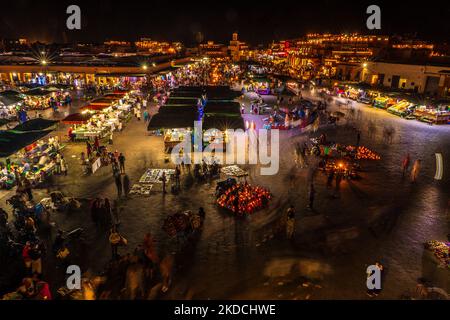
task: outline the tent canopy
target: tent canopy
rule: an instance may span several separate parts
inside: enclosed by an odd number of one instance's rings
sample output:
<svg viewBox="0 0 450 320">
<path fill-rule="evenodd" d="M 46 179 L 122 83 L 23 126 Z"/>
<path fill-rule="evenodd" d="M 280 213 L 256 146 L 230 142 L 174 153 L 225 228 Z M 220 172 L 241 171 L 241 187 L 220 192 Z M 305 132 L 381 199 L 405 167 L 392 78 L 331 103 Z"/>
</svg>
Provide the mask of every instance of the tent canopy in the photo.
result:
<svg viewBox="0 0 450 320">
<path fill-rule="evenodd" d="M 224 102 L 210 101 L 206 104 L 204 112 L 208 114 L 226 114 L 232 116 L 236 116 L 236 115 L 240 116 L 240 104 L 237 102 Z"/>
<path fill-rule="evenodd" d="M 38 140 L 48 135 L 52 130 L 47 130 L 31 132 L 23 132 L 10 130 L 8 131 L 0 131 L 0 157 L 7 157 L 32 144 Z"/>
<path fill-rule="evenodd" d="M 31 96 L 45 96 L 51 94 L 51 91 L 46 90 L 41 88 L 36 88 L 25 92 L 26 95 Z"/>
<path fill-rule="evenodd" d="M 23 131 L 21 132 L 36 131 L 45 130 L 51 127 L 56 125 L 59 121 L 57 120 L 51 120 L 39 118 L 35 118 L 18 125 L 12 130 L 17 131 Z"/>
<path fill-rule="evenodd" d="M 87 122 L 92 116 L 92 114 L 88 113 L 83 114 L 79 113 L 75 113 L 68 116 L 64 119 L 61 121 L 65 124 L 83 124 Z"/>
<path fill-rule="evenodd" d="M 79 110 L 83 111 L 87 110 L 96 111 L 101 111 L 105 109 L 110 107 L 110 105 L 101 104 L 95 105 L 97 104 L 91 104 L 84 106 Z"/>
<path fill-rule="evenodd" d="M 222 116 L 210 115 L 206 114 L 203 120 L 203 130 L 213 129 L 217 129 L 223 131 L 230 129 L 235 129 L 233 130 L 240 129 L 245 130 L 245 126 L 243 118 L 239 116 L 239 117 L 236 116 L 232 117 Z"/>
<path fill-rule="evenodd" d="M 167 129 L 188 128 L 194 127 L 194 121 L 198 121 L 198 115 L 195 113 L 187 113 L 179 115 L 175 114 L 168 113 L 164 114 L 162 113 L 158 113 L 152 117 L 150 121 L 147 130 Z"/>
<path fill-rule="evenodd" d="M 197 114 L 197 108 L 196 106 L 188 105 L 164 105 L 159 109 L 159 113 L 162 114 L 174 114 L 178 114 L 180 115 L 188 113 L 191 114 Z"/>
<path fill-rule="evenodd" d="M 105 98 L 98 98 L 93 100 L 89 103 L 92 105 L 107 105 L 107 106 L 111 105 L 113 101 L 111 99 Z"/>
<path fill-rule="evenodd" d="M 0 95 L 0 105 L 3 105 L 7 107 L 10 106 L 14 105 L 24 100 L 18 96 L 6 96 Z"/>
</svg>

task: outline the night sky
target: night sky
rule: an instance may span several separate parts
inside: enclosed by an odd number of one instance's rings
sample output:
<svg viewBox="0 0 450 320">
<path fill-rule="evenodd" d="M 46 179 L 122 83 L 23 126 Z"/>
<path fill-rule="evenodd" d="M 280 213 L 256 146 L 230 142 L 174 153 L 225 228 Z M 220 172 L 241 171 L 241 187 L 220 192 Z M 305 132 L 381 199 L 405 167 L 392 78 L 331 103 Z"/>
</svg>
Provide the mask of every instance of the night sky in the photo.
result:
<svg viewBox="0 0 450 320">
<path fill-rule="evenodd" d="M 299 37 L 309 32 L 354 32 L 388 34 L 417 34 L 418 37 L 431 40 L 450 40 L 450 8 L 449 1 L 427 0 L 420 6 L 411 1 L 328 1 L 314 0 L 307 3 L 303 1 L 222 1 L 192 1 L 180 3 L 168 0 L 162 1 L 121 1 L 99 0 L 84 1 L 72 0 L 52 1 L 10 0 L 2 2 L 2 12 L 0 16 L 0 38 L 12 38 L 25 37 L 32 41 L 53 42 L 91 41 L 100 43 L 107 39 L 135 40 L 143 36 L 158 40 L 181 41 L 187 44 L 195 44 L 197 32 L 202 32 L 204 40 L 214 40 L 218 42 L 227 42 L 231 37 L 231 32 L 238 31 L 241 39 L 254 45 L 279 40 Z M 382 30 L 374 32 L 366 29 L 366 7 L 371 4 L 379 4 L 382 12 Z M 71 4 L 79 4 L 82 12 L 82 31 L 71 31 L 66 28 L 66 7 Z"/>
</svg>

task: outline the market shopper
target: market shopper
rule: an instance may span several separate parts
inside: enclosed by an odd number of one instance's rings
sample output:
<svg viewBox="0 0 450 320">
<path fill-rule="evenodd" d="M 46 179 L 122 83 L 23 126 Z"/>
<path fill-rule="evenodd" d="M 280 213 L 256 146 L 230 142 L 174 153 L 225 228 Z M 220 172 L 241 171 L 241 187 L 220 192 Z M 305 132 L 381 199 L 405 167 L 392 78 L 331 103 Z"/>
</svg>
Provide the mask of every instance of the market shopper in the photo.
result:
<svg viewBox="0 0 450 320">
<path fill-rule="evenodd" d="M 149 114 L 147 110 L 145 110 L 143 114 L 144 119 L 144 123 L 145 122 L 147 123 L 149 120 Z"/>
<path fill-rule="evenodd" d="M 60 171 L 62 175 L 67 176 L 67 165 L 65 160 L 63 156 L 62 155 L 60 161 L 59 165 L 60 167 Z"/>
<path fill-rule="evenodd" d="M 402 177 L 404 178 L 407 171 L 409 167 L 410 163 L 410 156 L 408 152 L 407 154 L 403 160 L 402 163 Z"/>
<path fill-rule="evenodd" d="M 125 197 L 128 197 L 129 194 L 131 189 L 131 183 L 128 175 L 126 174 L 124 174 L 123 179 L 123 190 Z"/>
<path fill-rule="evenodd" d="M 125 174 L 125 157 L 122 152 L 119 156 L 118 159 L 120 170 L 120 172 L 123 174 Z"/>
<path fill-rule="evenodd" d="M 411 172 L 411 182 L 414 183 L 415 183 L 419 174 L 421 165 L 421 160 L 417 159 L 414 163 Z"/>
<path fill-rule="evenodd" d="M 122 194 L 122 186 L 121 177 L 120 173 L 116 173 L 114 176 L 116 186 L 118 195 L 118 198 L 121 198 Z"/>
<path fill-rule="evenodd" d="M 160 179 L 162 183 L 162 188 L 163 194 L 164 194 L 168 193 L 166 191 L 166 184 L 167 180 L 166 176 L 165 171 L 163 171 Z"/>
<path fill-rule="evenodd" d="M 290 205 L 290 206 L 287 211 L 286 230 L 286 234 L 288 239 L 291 240 L 294 238 L 295 228 L 295 209 L 293 205 Z"/>
<path fill-rule="evenodd" d="M 316 192 L 313 184 L 311 184 L 309 190 L 309 203 L 307 207 L 309 208 L 307 209 L 313 210 L 313 206 L 315 197 L 315 194 Z"/>
<path fill-rule="evenodd" d="M 32 187 L 32 185 L 30 181 L 25 177 L 24 177 L 22 181 L 22 186 L 24 191 L 27 195 L 28 196 L 28 200 L 31 201 L 33 200 Z"/>
</svg>

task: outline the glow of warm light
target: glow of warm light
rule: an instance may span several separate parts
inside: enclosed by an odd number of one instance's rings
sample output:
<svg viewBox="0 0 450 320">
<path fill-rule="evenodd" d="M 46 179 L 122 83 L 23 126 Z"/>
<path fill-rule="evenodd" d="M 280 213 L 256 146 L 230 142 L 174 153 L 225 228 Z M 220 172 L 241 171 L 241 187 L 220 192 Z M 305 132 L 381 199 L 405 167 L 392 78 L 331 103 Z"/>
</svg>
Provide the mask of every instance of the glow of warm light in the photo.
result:
<svg viewBox="0 0 450 320">
<path fill-rule="evenodd" d="M 155 67 L 156 67 L 156 63 L 152 63 L 152 66 Z"/>
<path fill-rule="evenodd" d="M 46 65 L 47 63 L 47 61 L 45 59 L 41 61 L 42 66 L 43 65 Z"/>
<path fill-rule="evenodd" d="M 363 63 L 363 67 L 366 68 L 367 67 L 367 63 Z"/>
<path fill-rule="evenodd" d="M 142 68 L 145 70 L 147 70 L 148 66 L 147 68 L 147 65 L 143 65 Z"/>
</svg>

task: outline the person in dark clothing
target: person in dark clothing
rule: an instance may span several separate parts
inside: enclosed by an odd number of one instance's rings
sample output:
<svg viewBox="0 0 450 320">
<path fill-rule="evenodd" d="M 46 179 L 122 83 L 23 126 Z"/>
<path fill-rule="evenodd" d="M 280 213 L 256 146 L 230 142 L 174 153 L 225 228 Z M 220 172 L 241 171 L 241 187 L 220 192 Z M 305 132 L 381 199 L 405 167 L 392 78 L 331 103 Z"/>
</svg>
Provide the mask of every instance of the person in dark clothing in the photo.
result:
<svg viewBox="0 0 450 320">
<path fill-rule="evenodd" d="M 127 174 L 126 173 L 123 177 L 123 192 L 126 198 L 127 197 L 131 189 L 131 183 L 129 178 Z"/>
<path fill-rule="evenodd" d="M 205 218 L 205 212 L 203 207 L 200 207 L 198 213 L 198 214 L 201 218 L 203 221 Z"/>
<path fill-rule="evenodd" d="M 315 192 L 316 192 L 313 184 L 311 184 L 309 191 L 309 201 L 308 208 L 312 210 L 313 208 L 314 201 L 315 197 Z"/>
<path fill-rule="evenodd" d="M 361 131 L 359 129 L 357 132 L 357 139 L 356 146 L 359 146 L 360 144 L 361 135 Z"/>
<path fill-rule="evenodd" d="M 33 200 L 32 187 L 31 182 L 26 178 L 24 178 L 22 183 L 23 187 L 24 190 L 28 197 L 29 201 Z"/>
<path fill-rule="evenodd" d="M 122 186 L 121 177 L 119 173 L 116 173 L 114 177 L 117 190 L 118 194 L 118 198 L 120 198 L 122 195 Z"/>
<path fill-rule="evenodd" d="M 124 157 L 123 153 L 120 153 L 119 157 L 118 157 L 120 169 L 120 171 L 123 175 L 125 172 L 125 155 Z"/>
<path fill-rule="evenodd" d="M 53 251 L 55 254 L 59 252 L 58 251 L 62 249 L 63 246 L 65 241 L 64 234 L 62 230 L 58 230 L 57 233 L 56 237 L 53 244 Z"/>
<path fill-rule="evenodd" d="M 92 202 L 91 209 L 91 217 L 93 222 L 97 229 L 100 225 L 99 207 L 99 199 L 97 198 Z"/>
<path fill-rule="evenodd" d="M 327 177 L 327 185 L 326 183 L 327 189 L 331 189 L 332 187 L 332 185 L 334 177 L 334 170 L 330 170 L 330 171 Z"/>
</svg>

